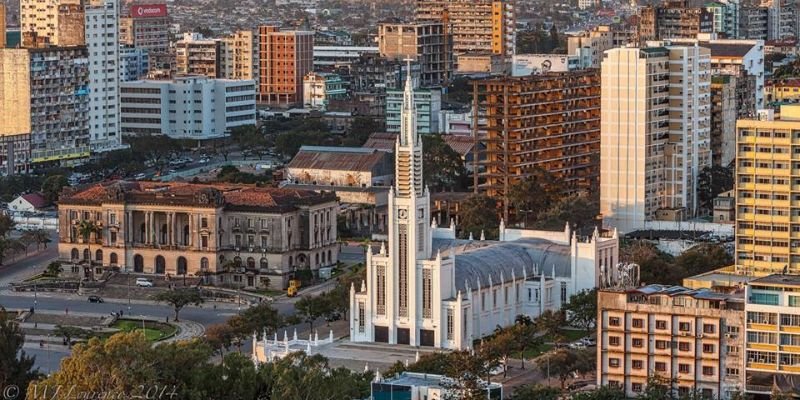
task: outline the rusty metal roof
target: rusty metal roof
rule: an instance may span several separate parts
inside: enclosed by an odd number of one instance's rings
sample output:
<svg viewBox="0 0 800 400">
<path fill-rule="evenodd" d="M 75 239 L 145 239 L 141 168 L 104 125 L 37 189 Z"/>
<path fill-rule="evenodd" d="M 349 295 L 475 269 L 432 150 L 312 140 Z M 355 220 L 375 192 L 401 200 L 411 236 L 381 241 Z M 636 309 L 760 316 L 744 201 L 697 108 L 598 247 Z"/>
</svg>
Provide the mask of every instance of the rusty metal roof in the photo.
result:
<svg viewBox="0 0 800 400">
<path fill-rule="evenodd" d="M 328 170 L 373 172 L 384 162 L 387 156 L 386 152 L 375 149 L 355 147 L 332 147 L 302 146 L 300 150 L 291 161 L 288 165 L 288 168 L 297 169 L 305 169 Z"/>
</svg>

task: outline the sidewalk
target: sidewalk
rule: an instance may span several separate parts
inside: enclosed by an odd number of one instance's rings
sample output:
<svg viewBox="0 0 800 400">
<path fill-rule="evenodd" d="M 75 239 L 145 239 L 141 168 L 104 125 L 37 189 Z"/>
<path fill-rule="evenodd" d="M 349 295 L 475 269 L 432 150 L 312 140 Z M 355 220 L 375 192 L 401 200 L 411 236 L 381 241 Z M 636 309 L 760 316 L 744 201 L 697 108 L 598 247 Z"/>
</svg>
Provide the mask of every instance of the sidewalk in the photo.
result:
<svg viewBox="0 0 800 400">
<path fill-rule="evenodd" d="M 85 300 L 89 295 L 79 295 L 75 293 L 49 292 L 43 292 L 36 295 L 41 298 L 56 298 L 68 300 Z M 223 302 L 207 301 L 198 306 L 188 305 L 185 307 L 206 308 L 213 308 L 214 304 L 219 309 L 237 309 L 237 303 Z M 6 289 L 0 291 L 0 295 L 15 297 L 25 297 L 34 298 L 34 292 L 18 292 Z M 165 303 L 151 300 L 132 299 L 130 299 L 130 304 L 150 305 L 169 306 Z M 106 303 L 128 304 L 129 299 L 112 298 L 101 296 Z"/>
</svg>

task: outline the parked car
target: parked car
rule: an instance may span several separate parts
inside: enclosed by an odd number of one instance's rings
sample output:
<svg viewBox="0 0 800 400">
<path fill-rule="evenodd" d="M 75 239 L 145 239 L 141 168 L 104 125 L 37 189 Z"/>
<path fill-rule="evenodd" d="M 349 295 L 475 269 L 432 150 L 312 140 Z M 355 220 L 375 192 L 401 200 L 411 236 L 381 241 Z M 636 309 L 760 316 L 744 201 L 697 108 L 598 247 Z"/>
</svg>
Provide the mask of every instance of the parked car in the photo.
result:
<svg viewBox="0 0 800 400">
<path fill-rule="evenodd" d="M 152 281 L 148 279 L 144 278 L 137 278 L 136 281 L 136 286 L 141 287 L 153 287 L 154 285 Z"/>
<path fill-rule="evenodd" d="M 88 301 L 91 303 L 104 303 L 104 301 L 102 298 L 102 297 L 95 295 L 91 295 L 88 297 Z"/>
<path fill-rule="evenodd" d="M 134 176 L 135 181 L 136 180 L 142 180 L 146 178 L 146 174 L 142 173 L 139 173 Z"/>
<path fill-rule="evenodd" d="M 594 338 L 590 337 L 586 336 L 588 337 L 581 338 L 580 341 L 583 345 L 589 347 L 596 346 L 596 341 Z"/>
</svg>

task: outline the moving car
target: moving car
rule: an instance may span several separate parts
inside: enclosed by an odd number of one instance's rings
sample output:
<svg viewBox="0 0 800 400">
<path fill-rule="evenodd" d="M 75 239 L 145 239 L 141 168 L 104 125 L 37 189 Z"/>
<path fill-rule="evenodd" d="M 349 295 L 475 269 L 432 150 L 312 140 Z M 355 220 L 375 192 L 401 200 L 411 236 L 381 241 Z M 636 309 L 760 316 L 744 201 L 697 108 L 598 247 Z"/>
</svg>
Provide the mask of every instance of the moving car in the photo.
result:
<svg viewBox="0 0 800 400">
<path fill-rule="evenodd" d="M 137 278 L 136 281 L 136 286 L 141 287 L 152 287 L 154 286 L 151 280 L 144 278 Z"/>
<path fill-rule="evenodd" d="M 104 300 L 99 296 L 95 295 L 91 295 L 88 297 L 88 301 L 91 303 L 104 303 Z"/>
</svg>

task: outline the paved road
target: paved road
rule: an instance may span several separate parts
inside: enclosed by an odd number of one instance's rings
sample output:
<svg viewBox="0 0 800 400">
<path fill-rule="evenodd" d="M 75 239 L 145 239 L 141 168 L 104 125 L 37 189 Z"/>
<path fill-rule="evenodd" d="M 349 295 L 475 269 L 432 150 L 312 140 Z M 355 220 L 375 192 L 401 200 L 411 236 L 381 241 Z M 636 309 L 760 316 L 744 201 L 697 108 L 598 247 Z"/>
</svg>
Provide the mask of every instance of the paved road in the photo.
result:
<svg viewBox="0 0 800 400">
<path fill-rule="evenodd" d="M 0 266 L 0 288 L 6 288 L 10 282 L 21 280 L 29 276 L 42 271 L 52 261 L 56 260 L 58 256 L 57 244 L 55 242 L 49 244 L 47 248 L 37 253 L 33 251 L 30 256 L 13 261 L 6 259 L 4 265 Z"/>
</svg>

